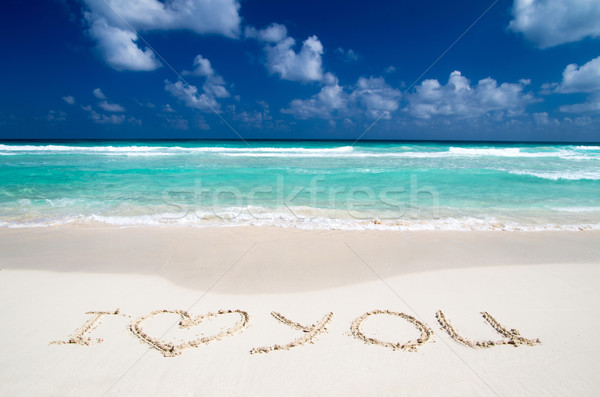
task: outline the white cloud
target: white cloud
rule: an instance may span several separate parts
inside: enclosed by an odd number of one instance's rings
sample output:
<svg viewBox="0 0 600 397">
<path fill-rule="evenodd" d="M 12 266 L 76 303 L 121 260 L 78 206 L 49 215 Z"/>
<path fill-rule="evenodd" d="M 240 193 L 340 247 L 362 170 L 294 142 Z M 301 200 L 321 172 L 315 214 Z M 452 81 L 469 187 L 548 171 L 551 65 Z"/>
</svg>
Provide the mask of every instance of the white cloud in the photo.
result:
<svg viewBox="0 0 600 397">
<path fill-rule="evenodd" d="M 216 111 L 220 110 L 219 104 L 216 99 L 227 98 L 231 96 L 225 85 L 225 80 L 219 75 L 215 74 L 209 60 L 198 54 L 194 60 L 195 70 L 187 74 L 192 74 L 206 77 L 205 81 L 202 87 L 202 93 L 200 93 L 197 87 L 186 82 L 180 81 L 173 83 L 167 80 L 165 82 L 165 90 L 184 102 L 186 106 L 207 111 L 211 110 Z"/>
<path fill-rule="evenodd" d="M 315 117 L 320 118 L 330 118 L 334 111 L 344 112 L 347 108 L 350 95 L 344 91 L 342 87 L 338 83 L 338 79 L 328 72 L 325 79 L 326 83 L 322 88 L 319 93 L 306 100 L 299 99 L 295 99 L 290 103 L 289 108 L 280 110 L 284 113 L 290 114 L 301 119 L 306 119 Z"/>
<path fill-rule="evenodd" d="M 542 126 L 547 126 L 552 124 L 554 125 L 558 125 L 560 124 L 559 120 L 558 120 L 554 118 L 550 118 L 548 113 L 546 112 L 540 112 L 538 113 L 533 113 L 533 119 L 535 123 L 536 124 Z"/>
<path fill-rule="evenodd" d="M 532 114 L 535 123 L 539 125 L 545 125 L 549 124 L 549 116 L 547 112 L 541 112 L 537 113 L 533 113 L 533 116 Z"/>
<path fill-rule="evenodd" d="M 565 93 L 582 92 L 596 92 L 600 91 L 600 56 L 591 60 L 580 67 L 575 64 L 569 64 L 563 72 L 563 76 L 562 81 L 555 91 Z"/>
<path fill-rule="evenodd" d="M 230 97 L 230 93 L 228 91 L 225 87 L 225 82 L 223 78 L 217 74 L 213 76 L 208 76 L 203 86 L 203 89 L 206 94 L 211 95 L 217 98 L 225 98 Z"/>
<path fill-rule="evenodd" d="M 162 111 L 165 112 L 170 113 L 174 113 L 176 112 L 175 109 L 172 108 L 170 104 L 167 104 L 163 106 Z"/>
<path fill-rule="evenodd" d="M 168 1 L 150 0 L 84 0 L 90 11 L 85 13 L 89 26 L 89 35 L 97 41 L 98 49 L 108 65 L 117 70 L 148 71 L 154 70 L 160 67 L 160 63 L 149 48 L 142 49 L 138 47 L 138 36 L 131 28 L 141 31 L 164 30 L 189 30 L 199 34 L 218 34 L 233 38 L 238 37 L 241 18 L 239 14 L 240 5 L 238 0 L 172 0 Z"/>
<path fill-rule="evenodd" d="M 345 62 L 353 62 L 357 61 L 362 57 L 357 53 L 351 49 L 346 50 L 340 47 L 336 49 L 336 51 L 342 58 Z"/>
<path fill-rule="evenodd" d="M 98 104 L 99 107 L 108 112 L 124 112 L 127 110 L 122 106 L 115 103 L 111 103 L 107 101 L 107 97 L 100 88 L 95 88 L 92 92 L 96 98 L 102 100 Z M 88 106 L 89 107 L 84 107 L 84 110 L 88 111 L 92 108 Z M 89 108 L 89 110 L 86 109 Z"/>
<path fill-rule="evenodd" d="M 202 55 L 198 54 L 195 58 L 193 64 L 195 67 L 193 71 L 183 71 L 181 75 L 207 76 L 211 76 L 214 75 L 214 71 L 209 60 L 203 57 Z"/>
<path fill-rule="evenodd" d="M 91 26 L 89 30 L 90 35 L 97 41 L 97 47 L 100 53 L 108 65 L 116 70 L 145 71 L 152 71 L 162 66 L 148 47 L 142 50 L 136 44 L 138 38 L 137 34 L 130 30 L 109 25 L 104 17 L 93 17 L 88 13 L 88 20 L 90 20 Z"/>
<path fill-rule="evenodd" d="M 400 91 L 391 87 L 380 77 L 377 78 L 373 77 L 366 78 L 360 77 L 351 96 L 355 99 L 361 108 L 365 110 L 367 116 L 371 118 L 376 118 L 381 117 L 385 119 L 391 119 L 391 112 L 398 110 L 398 100 L 401 94 Z"/>
<path fill-rule="evenodd" d="M 441 85 L 438 80 L 430 79 L 424 81 L 416 87 L 416 92 L 408 96 L 409 103 L 406 109 L 410 114 L 418 118 L 427 119 L 436 116 L 450 116 L 458 118 L 469 118 L 478 117 L 491 112 L 502 112 L 512 116 L 522 113 L 526 105 L 535 101 L 531 94 L 522 92 L 529 81 L 524 79 L 516 83 L 503 83 L 499 85 L 495 80 L 489 77 L 481 80 L 475 85 L 471 86 L 470 82 L 458 71 L 451 72 L 447 85 Z"/>
<path fill-rule="evenodd" d="M 189 30 L 199 34 L 219 34 L 229 37 L 238 37 L 241 18 L 239 14 L 240 3 L 236 0 L 172 0 L 168 1 L 150 0 L 83 0 L 92 11 L 107 18 L 112 26 L 125 27 L 124 19 L 137 30 Z"/>
<path fill-rule="evenodd" d="M 109 101 L 103 101 L 98 104 L 99 107 L 108 112 L 125 112 L 126 110 L 124 107 L 118 104 L 112 103 L 107 102 Z"/>
<path fill-rule="evenodd" d="M 238 113 L 234 113 L 233 117 L 237 120 L 240 120 L 244 126 L 248 127 L 257 128 L 269 128 L 273 127 L 272 118 L 270 114 L 269 106 L 263 102 L 259 102 L 263 107 L 262 111 L 260 110 L 256 110 L 251 112 L 245 111 Z M 234 106 L 230 109 L 235 112 L 235 108 Z"/>
<path fill-rule="evenodd" d="M 290 114 L 301 119 L 317 117 L 326 119 L 334 117 L 344 117 L 348 116 L 374 118 L 381 116 L 386 119 L 391 118 L 391 113 L 399 108 L 396 100 L 401 92 L 392 88 L 380 77 L 359 78 L 356 84 L 349 92 L 339 85 L 338 79 L 332 73 L 327 73 L 323 80 L 325 84 L 318 93 L 306 100 L 296 99 L 292 101 L 287 109 L 282 109 L 283 113 Z"/>
<path fill-rule="evenodd" d="M 284 25 L 276 24 L 272 24 L 265 29 L 259 30 L 249 27 L 246 30 L 246 37 L 257 39 L 265 44 L 264 48 L 266 55 L 266 66 L 270 73 L 279 75 L 282 79 L 303 82 L 320 81 L 323 77 L 322 61 L 323 47 L 317 36 L 310 36 L 303 42 L 300 51 L 296 52 L 293 48 L 296 44 L 296 40 L 291 37 L 287 36 L 287 30 Z"/>
<path fill-rule="evenodd" d="M 69 95 L 61 98 L 66 102 L 66 103 L 70 105 L 74 105 L 76 102 L 73 96 Z"/>
<path fill-rule="evenodd" d="M 203 89 L 206 94 L 218 98 L 226 98 L 231 96 L 225 86 L 225 81 L 220 75 L 216 75 L 209 60 L 205 58 L 201 55 L 197 55 L 194 60 L 195 69 L 191 72 L 185 71 L 181 73 L 185 75 L 205 76 L 206 80 L 203 86 Z"/>
<path fill-rule="evenodd" d="M 65 111 L 60 111 L 50 110 L 47 116 L 46 115 L 46 120 L 53 122 L 56 121 L 64 121 L 67 119 L 67 115 Z"/>
<path fill-rule="evenodd" d="M 114 125 L 122 124 L 126 120 L 126 116 L 122 114 L 118 115 L 113 114 L 109 115 L 104 114 L 100 114 L 92 110 L 90 114 L 92 121 L 98 124 L 116 124 Z"/>
<path fill-rule="evenodd" d="M 545 48 L 571 42 L 575 42 L 588 37 L 600 37 L 600 2 L 596 0 L 515 0 L 512 9 L 513 18 L 508 26 L 512 31 L 523 33 L 525 37 L 541 48 Z"/>
<path fill-rule="evenodd" d="M 596 113 L 600 112 L 600 56 L 589 61 L 580 67 L 576 64 L 569 64 L 563 72 L 562 81 L 559 83 L 554 83 L 546 84 L 542 87 L 553 92 L 564 93 L 589 93 L 590 95 L 585 102 L 560 106 L 559 111 L 567 113 Z"/>
<path fill-rule="evenodd" d="M 199 109 L 205 111 L 212 111 L 210 110 L 218 111 L 220 107 L 212 95 L 207 95 L 207 93 L 199 93 L 197 87 L 189 84 L 186 84 L 180 81 L 173 83 L 166 79 L 165 84 L 165 90 L 177 98 L 184 102 L 185 105 L 189 107 Z"/>
<path fill-rule="evenodd" d="M 264 29 L 258 30 L 251 26 L 246 27 L 245 32 L 245 36 L 248 38 L 255 38 L 261 41 L 272 43 L 276 43 L 283 40 L 287 37 L 287 28 L 283 25 L 274 23 Z"/>
<path fill-rule="evenodd" d="M 567 113 L 600 113 L 600 94 L 595 94 L 597 95 L 592 95 L 588 98 L 586 102 L 575 104 L 559 106 L 559 110 L 562 112 Z"/>
<path fill-rule="evenodd" d="M 106 100 L 107 98 L 100 88 L 97 88 L 92 91 L 92 92 L 94 96 L 98 99 Z"/>
<path fill-rule="evenodd" d="M 121 124 L 126 121 L 132 124 L 141 125 L 141 121 L 132 117 L 127 118 L 124 114 L 102 114 L 95 111 L 89 104 L 85 106 L 81 106 L 81 109 L 90 114 L 90 118 L 94 123 L 101 124 L 111 124 L 116 125 Z M 99 89 L 95 89 L 94 94 L 98 93 L 103 95 Z"/>
</svg>

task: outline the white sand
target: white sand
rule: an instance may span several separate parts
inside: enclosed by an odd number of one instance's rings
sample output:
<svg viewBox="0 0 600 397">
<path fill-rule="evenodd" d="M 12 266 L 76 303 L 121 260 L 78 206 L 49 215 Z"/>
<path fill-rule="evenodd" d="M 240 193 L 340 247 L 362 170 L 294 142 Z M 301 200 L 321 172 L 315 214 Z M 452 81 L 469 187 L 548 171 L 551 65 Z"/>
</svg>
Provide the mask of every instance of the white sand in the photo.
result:
<svg viewBox="0 0 600 397">
<path fill-rule="evenodd" d="M 0 230 L 0 396 L 223 396 L 506 395 L 594 395 L 600 393 L 600 342 L 596 334 L 600 326 L 600 232 L 507 233 L 501 232 L 369 232 L 307 231 L 268 228 L 166 229 L 55 228 Z M 463 337 L 476 341 L 504 339 L 479 314 L 486 311 L 508 329 L 518 328 L 521 337 L 542 340 L 539 346 L 496 346 L 474 349 L 452 340 L 435 319 L 439 309 Z M 359 317 L 373 310 L 405 313 L 435 332 L 413 352 L 389 347 L 418 339 L 423 333 L 404 318 L 387 314 L 371 315 L 360 324 L 362 334 L 388 345 L 368 344 L 352 335 L 351 326 Z M 173 358 L 144 342 L 129 329 L 132 323 L 156 310 L 188 312 L 182 315 L 162 312 L 137 322 L 141 330 L 152 339 L 183 346 Z M 93 330 L 70 336 L 94 316 L 90 311 L 114 312 L 118 307 L 119 315 L 102 315 Z M 261 354 L 251 354 L 252 348 L 283 346 Z M 243 319 L 242 311 L 249 315 L 248 323 L 234 329 Z M 278 312 L 288 320 L 288 324 L 270 313 Z M 215 313 L 201 322 L 196 316 Z M 49 344 L 70 340 L 81 344 Z M 221 309 L 239 312 L 218 314 Z M 177 326 L 183 318 L 186 329 Z"/>
</svg>

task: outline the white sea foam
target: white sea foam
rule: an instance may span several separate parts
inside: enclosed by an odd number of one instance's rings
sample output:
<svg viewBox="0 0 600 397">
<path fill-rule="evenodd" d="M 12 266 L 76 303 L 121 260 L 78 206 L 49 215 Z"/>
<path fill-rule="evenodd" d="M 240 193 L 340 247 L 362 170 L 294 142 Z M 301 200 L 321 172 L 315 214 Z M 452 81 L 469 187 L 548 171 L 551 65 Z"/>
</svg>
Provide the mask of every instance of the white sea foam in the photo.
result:
<svg viewBox="0 0 600 397">
<path fill-rule="evenodd" d="M 311 153 L 318 154 L 351 152 L 354 147 L 348 146 L 329 148 L 312 148 L 292 147 L 288 148 L 266 147 L 185 147 L 175 146 L 171 147 L 167 146 L 76 146 L 54 145 L 10 145 L 0 144 L 0 151 L 4 153 L 14 154 L 14 152 L 45 152 L 50 153 L 54 152 L 61 153 L 111 153 L 115 154 L 124 153 L 128 154 L 135 153 L 200 153 L 208 152 L 215 153 L 236 153 L 240 152 L 255 153 Z"/>
<path fill-rule="evenodd" d="M 545 231 L 569 231 L 600 230 L 600 223 L 564 224 L 549 223 L 545 224 L 522 224 L 515 222 L 502 222 L 493 217 L 479 218 L 470 217 L 431 219 L 385 220 L 336 218 L 321 216 L 304 216 L 299 214 L 307 213 L 307 208 L 298 208 L 292 212 L 274 212 L 263 208 L 254 210 L 253 214 L 246 211 L 224 209 L 216 215 L 205 213 L 164 213 L 148 215 L 123 216 L 119 215 L 81 215 L 52 219 L 25 221 L 0 220 L 0 227 L 11 228 L 31 228 L 67 225 L 81 225 L 94 226 L 109 225 L 123 227 L 167 227 L 172 226 L 207 227 L 263 226 L 315 230 L 375 230 L 408 231 L 520 231 L 528 232 Z"/>
<path fill-rule="evenodd" d="M 580 213 L 596 212 L 600 212 L 600 207 L 551 207 L 552 210 L 559 212 Z"/>
<path fill-rule="evenodd" d="M 587 159 L 591 157 L 566 149 L 561 149 L 549 151 L 539 151 L 535 152 L 531 151 L 525 151 L 532 149 L 520 148 L 472 148 L 450 147 L 448 153 L 458 156 L 475 157 L 485 156 L 500 157 L 516 157 L 531 158 L 554 157 L 569 159 Z"/>
<path fill-rule="evenodd" d="M 565 171 L 547 172 L 527 171 L 516 170 L 512 171 L 508 171 L 512 174 L 519 175 L 525 175 L 532 176 L 544 179 L 557 181 L 558 180 L 600 180 L 600 171 Z"/>
<path fill-rule="evenodd" d="M 77 154 L 120 155 L 133 157 L 150 156 L 162 156 L 206 154 L 240 157 L 291 157 L 308 158 L 325 156 L 329 158 L 440 158 L 452 157 L 457 158 L 463 157 L 472 158 L 485 157 L 540 158 L 545 157 L 578 160 L 600 159 L 600 153 L 592 153 L 598 146 L 582 146 L 565 149 L 532 151 L 536 148 L 511 147 L 507 148 L 485 148 L 451 147 L 445 150 L 409 151 L 410 147 L 390 148 L 383 150 L 366 147 L 359 147 L 347 146 L 324 148 L 296 147 L 228 147 L 222 146 L 212 147 L 150 146 L 85 146 L 53 145 L 12 145 L 0 144 L 0 155 L 31 154 Z"/>
<path fill-rule="evenodd" d="M 600 146 L 587 146 L 584 145 L 580 146 L 576 146 L 575 149 L 580 150 L 589 150 L 600 151 Z"/>
<path fill-rule="evenodd" d="M 600 159 L 599 155 L 595 153 L 582 153 L 572 150 L 561 149 L 554 151 L 541 151 L 539 152 L 525 151 L 521 148 L 473 148 L 451 147 L 446 151 L 401 151 L 397 152 L 385 151 L 371 151 L 356 147 L 354 151 L 342 152 L 331 152 L 327 154 L 327 158 L 459 158 L 463 157 L 472 158 L 495 157 L 522 158 L 558 158 L 570 160 L 581 160 Z M 325 153 L 317 152 L 280 152 L 276 151 L 254 152 L 243 150 L 237 152 L 231 152 L 225 151 L 221 153 L 226 156 L 237 157 L 319 157 Z"/>
<path fill-rule="evenodd" d="M 450 147 L 448 152 L 456 155 L 473 156 L 491 156 L 514 157 L 522 157 L 525 153 L 521 152 L 521 149 L 517 148 L 470 148 L 454 147 Z"/>
</svg>

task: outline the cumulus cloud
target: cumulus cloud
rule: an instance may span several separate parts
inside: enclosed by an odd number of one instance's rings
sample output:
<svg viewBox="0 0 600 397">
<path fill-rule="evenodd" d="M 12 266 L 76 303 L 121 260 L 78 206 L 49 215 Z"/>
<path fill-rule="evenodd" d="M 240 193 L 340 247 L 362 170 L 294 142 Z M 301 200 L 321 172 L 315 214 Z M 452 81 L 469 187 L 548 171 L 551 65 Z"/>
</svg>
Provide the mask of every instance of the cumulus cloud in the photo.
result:
<svg viewBox="0 0 600 397">
<path fill-rule="evenodd" d="M 126 110 L 124 107 L 118 104 L 112 103 L 107 102 L 109 101 L 103 101 L 98 104 L 99 107 L 108 112 L 125 112 Z"/>
<path fill-rule="evenodd" d="M 276 43 L 283 40 L 287 37 L 287 28 L 283 25 L 274 23 L 264 29 L 258 30 L 251 26 L 246 27 L 245 32 L 245 36 L 248 38 L 255 38 L 261 41 L 272 43 Z"/>
<path fill-rule="evenodd" d="M 245 110 L 238 113 L 236 110 L 235 105 L 231 105 L 229 109 L 233 114 L 233 118 L 240 121 L 244 127 L 257 128 L 273 128 L 274 125 L 272 121 L 272 117 L 270 113 L 270 107 L 266 102 L 262 101 L 258 101 L 258 103 L 262 108 L 261 110 L 247 111 Z"/>
<path fill-rule="evenodd" d="M 113 114 L 109 115 L 104 114 L 100 114 L 94 111 L 93 110 L 90 114 L 91 119 L 96 123 L 101 124 L 121 124 L 126 120 L 126 116 L 121 114 L 122 115 L 117 115 Z"/>
<path fill-rule="evenodd" d="M 226 83 L 222 77 L 218 75 L 214 75 L 212 76 L 208 76 L 203 86 L 204 92 L 217 98 L 226 98 L 230 97 L 230 93 L 228 91 L 225 86 Z"/>
<path fill-rule="evenodd" d="M 425 80 L 417 87 L 415 92 L 408 96 L 409 103 L 406 109 L 410 114 L 418 118 L 427 119 L 437 116 L 451 116 L 457 118 L 469 118 L 478 117 L 491 112 L 502 112 L 510 116 L 522 114 L 526 105 L 535 101 L 531 94 L 523 92 L 526 85 L 529 84 L 529 80 L 521 80 L 517 83 L 503 83 L 498 85 L 497 81 L 489 77 L 481 80 L 476 84 L 472 86 L 469 80 L 458 71 L 451 72 L 447 85 L 440 84 L 438 80 L 432 79 Z"/>
<path fill-rule="evenodd" d="M 264 49 L 266 56 L 266 66 L 270 73 L 279 75 L 282 79 L 294 81 L 305 82 L 319 81 L 323 78 L 322 57 L 324 51 L 323 47 L 317 36 L 313 35 L 304 40 L 299 51 L 295 52 L 296 40 L 288 36 L 286 26 L 275 23 L 264 29 L 258 30 L 252 27 L 247 27 L 245 33 L 247 38 L 255 38 L 264 43 Z"/>
<path fill-rule="evenodd" d="M 559 125 L 560 123 L 557 119 L 551 118 L 550 118 L 548 113 L 546 112 L 539 112 L 537 113 L 533 113 L 532 117 L 536 125 L 545 126 L 551 125 L 551 124 L 555 125 Z"/>
<path fill-rule="evenodd" d="M 357 61 L 361 58 L 360 55 L 353 50 L 351 49 L 346 50 L 340 47 L 336 49 L 336 53 L 341 56 L 344 61 L 347 62 L 353 62 Z"/>
<path fill-rule="evenodd" d="M 291 114 L 297 118 L 306 119 L 315 117 L 320 118 L 330 118 L 335 111 L 343 113 L 347 108 L 350 95 L 340 86 L 337 78 L 328 72 L 325 80 L 326 83 L 317 94 L 310 98 L 305 100 L 299 99 L 294 99 L 287 109 L 282 109 L 283 113 Z"/>
<path fill-rule="evenodd" d="M 181 75 L 205 76 L 206 80 L 203 86 L 203 89 L 206 94 L 219 98 L 226 98 L 230 96 L 230 94 L 226 88 L 224 79 L 220 76 L 216 75 L 211 65 L 210 61 L 199 54 L 195 58 L 193 63 L 195 67 L 193 71 L 183 71 Z"/>
<path fill-rule="evenodd" d="M 97 41 L 98 49 L 108 65 L 117 70 L 150 71 L 160 67 L 160 63 L 149 48 L 141 49 L 138 45 L 138 36 L 130 27 L 138 31 L 167 30 L 188 30 L 200 34 L 218 34 L 233 38 L 238 37 L 241 18 L 239 14 L 240 5 L 238 0 L 172 0 L 168 1 L 150 0 L 83 0 L 90 11 L 85 13 L 89 26 L 89 33 L 92 38 Z"/>
<path fill-rule="evenodd" d="M 553 90 L 550 92 L 565 93 L 588 93 L 590 94 L 585 102 L 560 106 L 559 111 L 569 113 L 596 113 L 600 112 L 600 55 L 581 66 L 574 64 L 567 65 L 563 73 L 561 82 L 545 84 L 546 90 Z"/>
<path fill-rule="evenodd" d="M 84 111 L 89 113 L 89 116 L 92 121 L 97 124 L 108 124 L 117 125 L 122 124 L 125 122 L 136 125 L 141 125 L 141 121 L 133 117 L 128 117 L 123 114 L 104 114 L 96 112 L 90 105 L 86 105 L 81 107 Z"/>
<path fill-rule="evenodd" d="M 162 66 L 153 53 L 148 47 L 141 51 L 137 44 L 138 38 L 137 34 L 126 28 L 122 28 L 109 25 L 105 18 L 88 14 L 88 19 L 91 24 L 89 31 L 90 35 L 97 41 L 97 46 L 98 50 L 108 65 L 116 70 L 121 71 L 125 70 L 134 71 L 152 71 Z"/>
<path fill-rule="evenodd" d="M 123 19 L 138 30 L 189 30 L 199 34 L 219 34 L 229 37 L 238 37 L 241 18 L 239 14 L 240 3 L 236 0 L 172 0 L 168 1 L 150 0 L 84 0 L 90 10 L 108 19 L 111 25 L 121 27 L 127 26 Z"/>
<path fill-rule="evenodd" d="M 118 104 L 108 102 L 107 97 L 100 88 L 95 88 L 92 92 L 97 99 L 102 100 L 98 104 L 99 107 L 108 112 L 125 112 L 126 110 L 124 107 Z"/>
<path fill-rule="evenodd" d="M 162 111 L 168 113 L 174 113 L 176 112 L 175 109 L 172 108 L 170 104 L 167 104 L 163 106 Z"/>
<path fill-rule="evenodd" d="M 360 77 L 352 94 L 352 96 L 363 110 L 365 110 L 367 117 L 374 118 L 381 117 L 385 119 L 391 118 L 391 112 L 398 110 L 398 100 L 401 94 L 400 91 L 391 87 L 380 77 L 377 78 L 373 77 L 368 78 Z"/>
<path fill-rule="evenodd" d="M 209 60 L 203 57 L 202 55 L 198 54 L 195 58 L 193 62 L 194 70 L 190 71 L 183 71 L 181 75 L 207 76 L 210 76 L 214 75 L 214 71 Z"/>
<path fill-rule="evenodd" d="M 300 119 L 317 118 L 329 119 L 337 117 L 341 118 L 345 116 L 374 118 L 381 117 L 387 119 L 391 118 L 391 113 L 398 109 L 397 99 L 401 92 L 391 87 L 380 77 L 359 78 L 355 86 L 347 88 L 340 86 L 337 78 L 332 73 L 327 73 L 323 80 L 325 84 L 318 93 L 306 100 L 296 99 L 291 102 L 288 108 L 282 109 L 283 113 L 290 114 Z"/>
<path fill-rule="evenodd" d="M 202 93 L 200 93 L 197 87 L 184 81 L 180 81 L 173 83 L 167 80 L 165 82 L 165 90 L 184 102 L 186 106 L 206 111 L 219 111 L 220 107 L 216 99 L 227 98 L 231 96 L 229 92 L 225 86 L 226 82 L 221 76 L 216 74 L 209 60 L 198 54 L 194 60 L 195 71 L 187 74 L 205 77 L 205 81 L 202 87 Z"/>
<path fill-rule="evenodd" d="M 600 91 L 600 56 L 591 60 L 580 67 L 576 64 L 569 64 L 563 72 L 563 77 L 561 82 L 556 89 L 557 92 L 567 93 L 580 92 L 584 92 L 591 93 Z"/>
<path fill-rule="evenodd" d="M 46 116 L 46 120 L 53 122 L 58 121 L 64 121 L 67 119 L 67 115 L 65 111 L 60 111 L 50 110 Z"/>
<path fill-rule="evenodd" d="M 100 88 L 97 88 L 92 91 L 92 92 L 94 96 L 98 99 L 103 99 L 103 100 L 107 99 L 107 98 Z"/>
<path fill-rule="evenodd" d="M 596 94 L 589 97 L 586 102 L 575 104 L 559 106 L 559 110 L 562 112 L 567 113 L 600 113 L 600 95 Z"/>
<path fill-rule="evenodd" d="M 515 0 L 512 10 L 513 18 L 510 22 L 509 29 L 523 34 L 525 38 L 534 43 L 541 48 L 546 48 L 566 43 L 575 42 L 588 37 L 600 37 L 600 3 L 596 0 Z"/>
<path fill-rule="evenodd" d="M 74 105 L 76 102 L 74 97 L 70 95 L 62 97 L 62 98 L 66 103 L 70 105 Z"/>
<path fill-rule="evenodd" d="M 196 86 L 178 81 L 172 84 L 169 80 L 165 80 L 165 90 L 183 102 L 186 106 L 204 111 L 219 111 L 219 105 L 213 96 L 206 93 L 199 93 L 198 89 Z"/>
</svg>

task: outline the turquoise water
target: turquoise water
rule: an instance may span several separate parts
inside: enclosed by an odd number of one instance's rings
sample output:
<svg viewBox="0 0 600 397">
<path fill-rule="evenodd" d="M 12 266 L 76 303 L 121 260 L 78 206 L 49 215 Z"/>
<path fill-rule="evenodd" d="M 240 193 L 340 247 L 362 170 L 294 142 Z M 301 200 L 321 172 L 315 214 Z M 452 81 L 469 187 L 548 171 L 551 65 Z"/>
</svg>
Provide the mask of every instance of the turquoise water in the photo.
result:
<svg viewBox="0 0 600 397">
<path fill-rule="evenodd" d="M 357 229 L 540 230 L 600 228 L 600 146 L 556 145 L 371 142 L 291 142 L 237 142 L 225 141 L 38 143 L 0 143 L 0 227 L 39 227 L 58 224 L 173 225 L 207 226 L 260 225 L 325 229 Z"/>
</svg>

